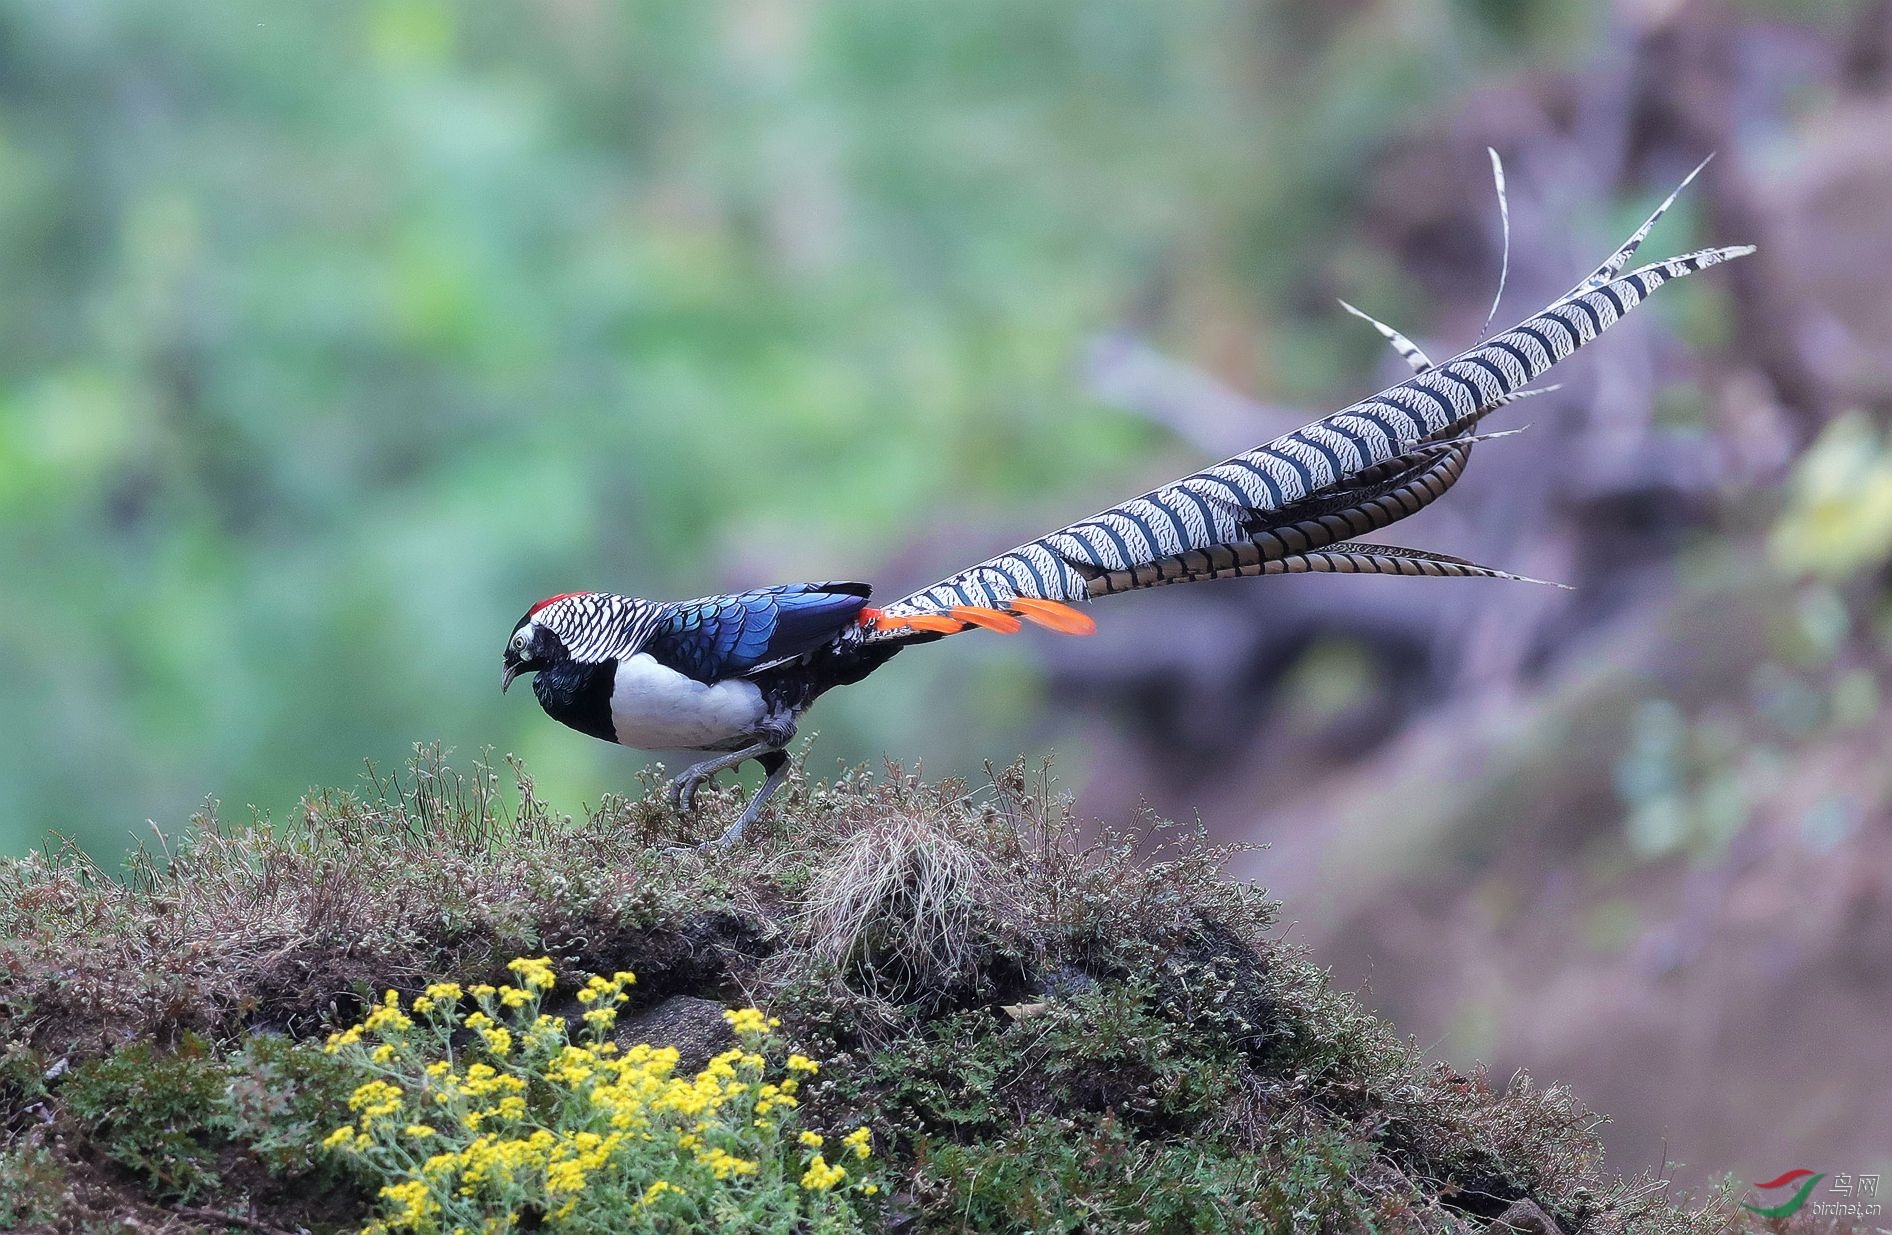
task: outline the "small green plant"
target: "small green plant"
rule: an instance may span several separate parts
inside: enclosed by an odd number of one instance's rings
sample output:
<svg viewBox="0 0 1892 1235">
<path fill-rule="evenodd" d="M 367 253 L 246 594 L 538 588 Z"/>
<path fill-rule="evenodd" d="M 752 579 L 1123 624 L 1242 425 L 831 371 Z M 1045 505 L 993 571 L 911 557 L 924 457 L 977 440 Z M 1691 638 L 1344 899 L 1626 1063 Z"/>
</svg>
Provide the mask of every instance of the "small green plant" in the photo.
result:
<svg viewBox="0 0 1892 1235">
<path fill-rule="evenodd" d="M 43 1145 L 24 1145 L 11 1149 L 0 1149 L 0 1230 L 9 1231 L 39 1225 L 49 1225 L 60 1218 L 58 1203 L 67 1183 L 66 1172 L 58 1157 Z"/>
<path fill-rule="evenodd" d="M 1140 1140 L 1124 1122 L 1107 1115 L 1058 1118 L 1036 1115 L 1002 1139 L 968 1144 L 937 1140 L 922 1148 L 920 1187 L 929 1214 L 952 1215 L 953 1229 L 965 1232 L 1027 1231 L 1075 1235 L 1097 1231 L 1278 1232 L 1379 1229 L 1380 1202 L 1357 1182 L 1370 1169 L 1369 1154 L 1343 1137 L 1288 1138 L 1252 1146 Z"/>
<path fill-rule="evenodd" d="M 187 1033 L 175 1049 L 165 1050 L 145 1041 L 122 1047 L 103 1059 L 77 1068 L 61 1091 L 65 1103 L 108 1157 L 145 1178 L 156 1195 L 185 1202 L 219 1186 L 215 1147 L 222 1140 L 216 1124 L 226 1078 L 209 1042 Z"/>
<path fill-rule="evenodd" d="M 225 1061 L 227 1080 L 218 1122 L 234 1144 L 246 1147 L 270 1174 L 281 1179 L 335 1166 L 317 1147 L 360 1078 L 346 1062 L 308 1042 L 297 1042 L 279 1034 L 260 1034 L 246 1039 Z"/>
<path fill-rule="evenodd" d="M 739 1041 L 693 1076 L 677 1075 L 678 1051 L 641 1044 L 622 1049 L 608 1037 L 635 975 L 594 976 L 575 994 L 583 1027 L 574 1042 L 565 1020 L 540 1009 L 558 981 L 548 958 L 512 960 L 515 985 L 436 983 L 406 1006 L 393 990 L 362 1021 L 331 1036 L 325 1049 L 365 1077 L 346 1101 L 354 1119 L 329 1133 L 322 1146 L 379 1183 L 380 1214 L 369 1235 L 506 1229 L 517 1224 L 573 1233 L 713 1229 L 843 1233 L 865 1229 L 862 1212 L 880 1189 L 870 1173 L 871 1132 L 857 1127 L 830 1149 L 821 1133 L 797 1127 L 798 1087 L 820 1064 L 792 1053 L 775 1069 L 776 1023 L 750 1007 L 724 1013 Z"/>
</svg>

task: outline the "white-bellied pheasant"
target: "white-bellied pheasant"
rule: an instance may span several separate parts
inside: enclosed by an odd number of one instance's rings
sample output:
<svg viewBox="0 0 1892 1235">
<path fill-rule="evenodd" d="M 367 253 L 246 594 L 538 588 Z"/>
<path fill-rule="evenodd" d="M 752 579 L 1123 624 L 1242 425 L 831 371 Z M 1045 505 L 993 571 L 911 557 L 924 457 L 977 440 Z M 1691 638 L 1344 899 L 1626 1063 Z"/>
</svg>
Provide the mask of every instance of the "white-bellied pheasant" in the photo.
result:
<svg viewBox="0 0 1892 1235">
<path fill-rule="evenodd" d="M 1677 195 L 1672 193 L 1620 249 L 1557 301 L 1511 328 L 1437 366 L 1396 330 L 1373 322 L 1416 371 L 1411 378 L 1266 444 L 1013 549 L 878 609 L 868 607 L 869 585 L 851 582 L 799 583 L 679 602 L 659 602 L 601 592 L 568 593 L 535 603 L 517 623 L 504 651 L 502 689 L 521 673 L 535 673 L 534 691 L 549 716 L 586 734 L 639 749 L 718 752 L 684 771 L 671 785 L 674 806 L 688 812 L 699 784 L 752 758 L 766 771 L 764 783 L 718 844 L 736 842 L 784 778 L 787 746 L 802 715 L 822 692 L 861 680 L 907 646 L 976 628 L 1012 633 L 1027 621 L 1062 633 L 1088 634 L 1094 622 L 1071 605 L 1123 590 L 1236 577 L 1309 572 L 1521 578 L 1449 556 L 1355 540 L 1416 512 L 1444 493 L 1461 475 L 1487 413 L 1529 393 L 1527 384 L 1615 323 L 1663 284 L 1752 251 L 1751 246 L 1711 248 L 1623 273 L 1629 259 Z"/>
</svg>

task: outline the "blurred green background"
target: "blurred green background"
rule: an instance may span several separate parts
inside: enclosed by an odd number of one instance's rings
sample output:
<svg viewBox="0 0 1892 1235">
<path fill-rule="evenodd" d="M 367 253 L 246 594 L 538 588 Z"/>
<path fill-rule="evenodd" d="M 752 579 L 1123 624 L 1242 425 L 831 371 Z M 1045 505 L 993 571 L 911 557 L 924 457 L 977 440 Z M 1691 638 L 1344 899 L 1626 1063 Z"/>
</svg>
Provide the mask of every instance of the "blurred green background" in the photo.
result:
<svg viewBox="0 0 1892 1235">
<path fill-rule="evenodd" d="M 106 854 L 151 820 L 172 828 L 208 795 L 282 815 L 309 786 L 353 782 L 366 759 L 397 765 L 415 740 L 520 752 L 563 806 L 627 785 L 636 759 L 548 724 L 527 698 L 498 696 L 497 654 L 513 619 L 538 595 L 591 586 L 665 598 L 802 578 L 868 577 L 890 596 L 1202 460 L 1146 421 L 1099 404 L 1075 373 L 1089 336 L 1161 300 L 1159 340 L 1274 398 L 1333 404 L 1378 365 L 1372 338 L 1295 299 L 1312 260 L 1349 245 L 1367 157 L 1389 133 L 1487 67 L 1581 49 L 1597 16 L 1584 6 L 1144 3 L 461 5 L 423 0 L 272 6 L 81 1 L 0 5 L 0 636 L 9 650 L 0 720 L 0 852 L 22 852 L 55 828 Z M 1031 650 L 988 646 L 923 657 L 821 706 L 817 760 L 925 756 L 934 771 L 1011 758 L 1040 723 Z M 1383 258 L 1361 250 L 1358 279 L 1389 312 L 1415 303 Z"/>
</svg>

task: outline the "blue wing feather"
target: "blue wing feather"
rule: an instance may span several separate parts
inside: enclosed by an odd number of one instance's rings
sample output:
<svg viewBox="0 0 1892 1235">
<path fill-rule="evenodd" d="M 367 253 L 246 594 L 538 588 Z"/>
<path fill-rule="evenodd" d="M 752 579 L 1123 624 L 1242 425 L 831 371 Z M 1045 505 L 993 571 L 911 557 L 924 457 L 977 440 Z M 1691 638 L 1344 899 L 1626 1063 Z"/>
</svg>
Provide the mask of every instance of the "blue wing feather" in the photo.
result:
<svg viewBox="0 0 1892 1235">
<path fill-rule="evenodd" d="M 677 603 L 643 648 L 662 663 L 698 681 L 711 682 L 748 673 L 767 665 L 814 650 L 856 621 L 871 592 L 868 585 L 847 581 L 787 585 Z"/>
</svg>

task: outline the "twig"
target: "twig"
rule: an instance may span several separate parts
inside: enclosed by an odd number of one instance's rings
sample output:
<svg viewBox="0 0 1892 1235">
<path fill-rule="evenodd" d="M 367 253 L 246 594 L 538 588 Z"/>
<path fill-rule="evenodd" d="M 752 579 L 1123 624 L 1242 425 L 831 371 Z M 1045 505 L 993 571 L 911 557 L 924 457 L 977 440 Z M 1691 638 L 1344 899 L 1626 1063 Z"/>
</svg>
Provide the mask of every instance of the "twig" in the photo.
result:
<svg viewBox="0 0 1892 1235">
<path fill-rule="evenodd" d="M 288 1229 L 271 1225 L 252 1218 L 213 1209 L 194 1207 L 176 1207 L 168 1211 L 178 1216 L 200 1222 L 236 1227 L 269 1235 L 307 1235 L 307 1228 Z"/>
</svg>

